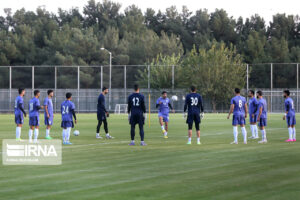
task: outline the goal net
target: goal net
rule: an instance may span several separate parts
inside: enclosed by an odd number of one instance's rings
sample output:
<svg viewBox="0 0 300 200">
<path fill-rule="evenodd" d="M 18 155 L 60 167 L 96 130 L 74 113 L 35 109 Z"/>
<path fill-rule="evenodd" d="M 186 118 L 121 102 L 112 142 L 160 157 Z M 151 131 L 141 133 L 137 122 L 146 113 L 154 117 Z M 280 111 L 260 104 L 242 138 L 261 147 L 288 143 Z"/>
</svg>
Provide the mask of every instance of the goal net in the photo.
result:
<svg viewBox="0 0 300 200">
<path fill-rule="evenodd" d="M 116 104 L 114 113 L 117 114 L 126 114 L 127 112 L 128 105 L 126 104 Z"/>
</svg>

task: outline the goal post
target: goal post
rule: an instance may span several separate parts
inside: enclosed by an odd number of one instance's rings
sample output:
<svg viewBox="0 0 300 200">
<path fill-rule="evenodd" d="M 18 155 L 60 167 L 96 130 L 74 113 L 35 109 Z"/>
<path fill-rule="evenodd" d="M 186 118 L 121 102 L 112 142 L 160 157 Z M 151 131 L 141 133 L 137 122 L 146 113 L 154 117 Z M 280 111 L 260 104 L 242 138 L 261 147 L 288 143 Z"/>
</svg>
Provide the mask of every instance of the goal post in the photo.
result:
<svg viewBox="0 0 300 200">
<path fill-rule="evenodd" d="M 115 107 L 114 114 L 126 114 L 127 113 L 128 105 L 126 104 L 116 104 Z"/>
</svg>

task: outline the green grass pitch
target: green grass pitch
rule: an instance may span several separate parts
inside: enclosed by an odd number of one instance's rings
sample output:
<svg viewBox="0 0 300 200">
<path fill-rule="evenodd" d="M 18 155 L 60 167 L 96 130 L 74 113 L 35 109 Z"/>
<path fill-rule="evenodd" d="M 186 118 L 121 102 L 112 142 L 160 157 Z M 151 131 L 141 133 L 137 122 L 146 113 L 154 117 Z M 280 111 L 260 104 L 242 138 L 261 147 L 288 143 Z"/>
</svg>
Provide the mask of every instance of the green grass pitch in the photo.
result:
<svg viewBox="0 0 300 200">
<path fill-rule="evenodd" d="M 103 199 L 107 200 L 160 199 L 166 200 L 183 199 L 213 199 L 274 200 L 278 199 L 289 200 L 300 199 L 300 142 L 289 144 L 284 142 L 288 135 L 286 125 L 282 118 L 282 114 L 270 114 L 267 129 L 268 144 L 258 144 L 256 140 L 250 140 L 247 145 L 242 144 L 242 136 L 239 128 L 239 145 L 232 145 L 228 144 L 233 140 L 231 120 L 227 120 L 225 114 L 206 114 L 201 127 L 201 139 L 202 145 L 196 145 L 195 131 L 193 135 L 192 145 L 186 145 L 187 139 L 187 126 L 184 121 L 181 114 L 172 114 L 170 118 L 169 139 L 163 139 L 156 114 L 151 115 L 151 127 L 148 126 L 148 119 L 145 128 L 145 141 L 149 146 L 128 146 L 130 139 L 130 131 L 126 115 L 111 115 L 108 121 L 110 134 L 116 138 L 112 140 L 95 140 L 96 114 L 78 114 L 78 123 L 76 127 L 80 132 L 80 136 L 76 137 L 71 135 L 72 146 L 63 146 L 63 164 L 59 166 L 0 166 L 0 199 L 19 199 L 26 200 L 41 199 L 45 200 L 68 199 Z M 2 114 L 0 118 L 0 139 L 11 139 L 15 137 L 14 116 Z M 55 119 L 55 124 L 50 134 L 55 138 L 61 138 L 60 115 L 56 114 Z M 28 132 L 28 118 L 26 118 L 22 133 L 22 138 L 27 140 Z M 41 125 L 39 138 L 45 137 L 45 126 Z M 139 141 L 138 126 L 136 132 L 137 145 Z M 248 136 L 250 134 L 249 125 L 247 125 Z M 103 126 L 100 132 L 103 136 Z"/>
</svg>

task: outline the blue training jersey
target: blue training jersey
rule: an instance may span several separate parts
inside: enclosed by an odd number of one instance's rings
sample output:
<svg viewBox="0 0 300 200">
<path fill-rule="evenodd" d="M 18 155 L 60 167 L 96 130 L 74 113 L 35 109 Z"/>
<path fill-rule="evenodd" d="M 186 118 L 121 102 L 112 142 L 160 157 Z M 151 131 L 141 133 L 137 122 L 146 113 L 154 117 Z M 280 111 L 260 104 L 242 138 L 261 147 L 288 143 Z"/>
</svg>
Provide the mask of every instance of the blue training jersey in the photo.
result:
<svg viewBox="0 0 300 200">
<path fill-rule="evenodd" d="M 39 116 L 40 102 L 38 98 L 34 97 L 29 101 L 29 117 L 35 117 Z"/>
<path fill-rule="evenodd" d="M 289 97 L 285 99 L 285 110 L 287 113 L 288 111 L 287 116 L 295 116 L 295 112 L 293 99 Z"/>
<path fill-rule="evenodd" d="M 245 115 L 245 110 L 246 98 L 242 96 L 238 95 L 234 97 L 231 100 L 231 104 L 235 105 L 234 106 L 233 115 L 239 116 L 244 115 Z"/>
<path fill-rule="evenodd" d="M 254 114 L 258 114 L 258 108 L 257 110 L 258 106 L 258 102 L 256 98 L 254 97 L 253 97 L 249 99 L 249 113 L 250 115 Z"/>
<path fill-rule="evenodd" d="M 163 114 L 169 114 L 170 109 L 169 108 L 170 101 L 169 98 L 163 98 L 161 97 L 157 99 L 156 104 L 159 105 L 159 112 Z M 158 103 L 162 102 L 161 103 L 161 104 Z"/>
<path fill-rule="evenodd" d="M 73 121 L 73 113 L 75 110 L 75 105 L 72 101 L 66 100 L 61 104 L 61 109 L 62 121 L 66 121 L 69 122 Z"/>
<path fill-rule="evenodd" d="M 44 104 L 42 105 L 47 106 L 48 112 L 50 116 L 53 116 L 53 107 L 52 98 L 50 98 L 46 97 L 44 100 Z M 44 114 L 46 117 L 47 115 L 46 110 L 45 109 Z"/>
<path fill-rule="evenodd" d="M 259 111 L 262 107 L 262 113 L 260 117 L 261 118 L 267 118 L 267 103 L 265 99 L 263 98 L 262 98 L 258 100 L 258 114 L 259 112 Z"/>
<path fill-rule="evenodd" d="M 138 93 L 132 93 L 128 98 L 128 113 L 145 113 L 146 111 L 145 103 L 144 98 L 144 96 L 142 94 Z"/>
<path fill-rule="evenodd" d="M 203 112 L 203 101 L 201 95 L 197 93 L 191 93 L 186 96 L 185 100 L 184 113 L 188 108 L 188 114 L 200 114 L 200 112 Z"/>
<path fill-rule="evenodd" d="M 15 115 L 21 115 L 22 113 L 22 108 L 24 111 L 24 106 L 23 97 L 19 96 L 17 96 L 15 100 L 15 105 L 14 109 Z"/>
</svg>

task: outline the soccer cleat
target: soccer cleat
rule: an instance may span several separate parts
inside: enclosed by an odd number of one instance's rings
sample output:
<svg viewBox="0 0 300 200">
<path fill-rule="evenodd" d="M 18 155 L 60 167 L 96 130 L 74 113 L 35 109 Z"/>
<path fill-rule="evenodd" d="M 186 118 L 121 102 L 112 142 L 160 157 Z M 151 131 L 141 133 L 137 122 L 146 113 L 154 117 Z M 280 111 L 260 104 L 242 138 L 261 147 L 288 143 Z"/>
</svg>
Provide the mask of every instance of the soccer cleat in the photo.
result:
<svg viewBox="0 0 300 200">
<path fill-rule="evenodd" d="M 200 145 L 202 143 L 199 141 L 197 141 L 197 144 Z"/>
<path fill-rule="evenodd" d="M 130 146 L 134 146 L 135 144 L 136 143 L 132 142 L 128 145 Z"/>
<path fill-rule="evenodd" d="M 67 145 L 72 145 L 72 143 L 68 141 L 64 143 Z"/>
<path fill-rule="evenodd" d="M 165 134 L 164 139 L 168 139 L 168 136 L 166 135 Z"/>
<path fill-rule="evenodd" d="M 251 136 L 249 137 L 247 138 L 249 139 L 255 139 L 255 137 Z"/>
<path fill-rule="evenodd" d="M 295 140 L 291 139 L 287 139 L 289 140 L 285 140 L 285 142 L 293 142 Z"/>
<path fill-rule="evenodd" d="M 105 137 L 107 138 L 105 139 L 112 139 L 115 138 L 109 135 Z"/>
<path fill-rule="evenodd" d="M 229 144 L 237 144 L 239 143 L 234 141 Z"/>
<path fill-rule="evenodd" d="M 164 128 L 162 131 L 163 135 L 166 131 Z"/>
<path fill-rule="evenodd" d="M 140 145 L 142 146 L 146 146 L 147 144 L 143 141 L 141 141 Z"/>
<path fill-rule="evenodd" d="M 296 142 L 296 139 L 293 139 L 293 142 Z"/>
<path fill-rule="evenodd" d="M 267 140 L 262 140 L 257 142 L 260 144 L 268 143 L 267 142 Z"/>
<path fill-rule="evenodd" d="M 257 137 L 254 137 L 254 139 L 259 139 L 258 135 Z"/>
<path fill-rule="evenodd" d="M 191 145 L 191 141 L 188 141 L 187 144 L 190 145 Z"/>
<path fill-rule="evenodd" d="M 64 141 L 63 144 L 64 145 L 67 143 Z"/>
<path fill-rule="evenodd" d="M 29 139 L 29 143 L 32 143 L 33 142 L 32 139 Z"/>
<path fill-rule="evenodd" d="M 101 139 L 103 138 L 99 135 L 96 135 L 96 139 Z"/>
<path fill-rule="evenodd" d="M 53 139 L 51 136 L 46 136 L 48 137 L 46 137 L 44 138 L 50 140 Z"/>
<path fill-rule="evenodd" d="M 19 142 L 24 141 L 20 138 L 16 138 L 16 141 L 21 141 Z"/>
</svg>

